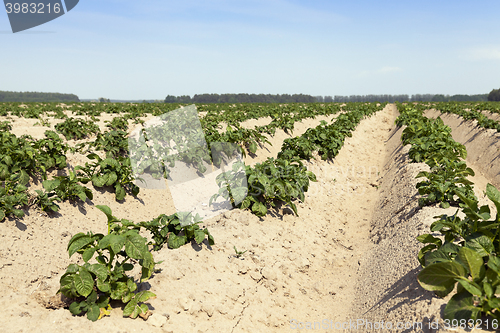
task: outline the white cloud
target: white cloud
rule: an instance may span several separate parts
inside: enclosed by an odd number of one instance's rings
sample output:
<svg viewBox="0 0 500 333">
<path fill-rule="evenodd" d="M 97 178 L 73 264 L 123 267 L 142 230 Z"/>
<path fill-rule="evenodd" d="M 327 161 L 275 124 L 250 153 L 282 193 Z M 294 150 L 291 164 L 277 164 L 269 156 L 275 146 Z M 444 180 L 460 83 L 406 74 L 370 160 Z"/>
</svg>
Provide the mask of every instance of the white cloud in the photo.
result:
<svg viewBox="0 0 500 333">
<path fill-rule="evenodd" d="M 490 47 L 480 47 L 468 50 L 466 53 L 466 58 L 470 60 L 480 61 L 481 60 L 500 60 L 500 47 L 498 46 L 492 46 Z"/>
</svg>

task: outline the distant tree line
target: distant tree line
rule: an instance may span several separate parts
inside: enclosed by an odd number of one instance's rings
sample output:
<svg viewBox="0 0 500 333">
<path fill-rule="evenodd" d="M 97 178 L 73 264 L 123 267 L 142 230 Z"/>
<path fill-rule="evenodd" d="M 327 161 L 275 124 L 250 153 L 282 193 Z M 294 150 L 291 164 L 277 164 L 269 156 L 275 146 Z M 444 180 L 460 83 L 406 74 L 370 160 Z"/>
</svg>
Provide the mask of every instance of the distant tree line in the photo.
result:
<svg viewBox="0 0 500 333">
<path fill-rule="evenodd" d="M 445 102 L 454 101 L 458 102 L 465 101 L 481 101 L 483 102 L 488 100 L 488 94 L 484 94 L 468 95 L 457 94 L 452 96 L 448 95 L 434 95 L 432 101 L 437 102 Z"/>
<path fill-rule="evenodd" d="M 295 94 L 291 95 L 287 94 L 278 94 L 274 95 L 270 94 L 250 94 L 242 93 L 240 94 L 196 94 L 191 98 L 189 95 L 177 96 L 168 95 L 163 102 L 168 103 L 292 103 L 296 102 L 307 103 L 312 103 L 318 100 L 314 97 L 309 95 L 299 94 Z"/>
<path fill-rule="evenodd" d="M 292 103 L 296 102 L 307 103 L 320 102 L 325 103 L 334 102 L 338 103 L 357 102 L 387 102 L 392 103 L 397 102 L 437 102 L 460 101 L 488 101 L 490 96 L 500 101 L 500 89 L 491 91 L 490 95 L 486 94 L 467 95 L 419 94 L 410 95 L 406 94 L 394 95 L 361 95 L 339 96 L 315 96 L 300 94 L 279 94 L 275 95 L 269 94 L 197 94 L 192 97 L 188 95 L 176 96 L 168 95 L 163 102 L 167 103 L 182 103 L 186 104 L 193 103 Z"/>
<path fill-rule="evenodd" d="M 386 102 L 393 103 L 397 101 L 402 102 L 409 101 L 410 99 L 409 95 L 352 95 L 348 96 L 334 96 L 333 102 L 339 103 L 356 102 Z"/>
<path fill-rule="evenodd" d="M 0 91 L 0 102 L 80 102 L 78 96 L 73 94 L 50 93 L 32 92 L 20 92 Z"/>
<path fill-rule="evenodd" d="M 466 95 L 457 95 L 427 94 L 416 94 L 412 95 L 402 94 L 400 95 L 362 95 L 340 96 L 334 96 L 333 102 L 343 103 L 352 102 L 387 102 L 392 103 L 397 101 L 400 102 L 440 102 L 463 101 L 488 101 L 488 94 Z M 325 96 L 322 100 L 321 96 L 316 96 L 317 100 L 320 102 L 331 102 L 331 96 Z"/>
<path fill-rule="evenodd" d="M 315 96 L 317 102 L 323 102 L 321 103 L 325 102 L 324 103 L 334 102 L 334 98 L 331 96 Z"/>
<path fill-rule="evenodd" d="M 500 101 L 500 89 L 494 89 L 489 93 L 488 97 L 488 101 Z"/>
</svg>

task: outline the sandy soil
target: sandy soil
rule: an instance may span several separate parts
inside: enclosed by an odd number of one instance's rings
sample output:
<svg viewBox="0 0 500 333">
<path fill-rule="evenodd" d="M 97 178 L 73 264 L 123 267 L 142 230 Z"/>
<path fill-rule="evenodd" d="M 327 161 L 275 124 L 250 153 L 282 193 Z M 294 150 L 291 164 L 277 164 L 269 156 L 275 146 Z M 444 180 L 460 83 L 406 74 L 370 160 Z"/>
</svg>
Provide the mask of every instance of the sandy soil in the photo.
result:
<svg viewBox="0 0 500 333">
<path fill-rule="evenodd" d="M 116 203 L 112 193 L 94 191 L 94 199 L 82 205 L 61 204 L 61 213 L 47 217 L 32 209 L 22 220 L 9 219 L 0 224 L 0 316 L 2 332 L 290 332 L 318 323 L 331 331 L 344 331 L 341 326 L 350 320 L 366 326 L 366 322 L 423 323 L 422 329 L 405 328 L 392 330 L 399 332 L 437 332 L 428 325 L 437 320 L 442 328 L 441 314 L 447 300 L 440 299 L 420 287 L 416 279 L 419 269 L 417 254 L 421 246 L 415 239 L 418 234 L 427 233 L 434 216 L 455 211 L 431 207 L 417 208 L 416 173 L 428 167 L 422 164 L 410 164 L 407 155 L 408 148 L 401 145 L 401 129 L 395 128 L 394 121 L 398 114 L 395 105 L 388 105 L 384 110 L 362 122 L 334 160 L 326 161 L 318 160 L 307 162 L 308 168 L 316 173 L 318 181 L 311 186 L 304 203 L 297 204 L 299 216 L 294 216 L 288 208 L 272 211 L 264 218 L 259 218 L 246 211 L 234 210 L 204 221 L 217 242 L 213 247 L 188 245 L 176 250 L 164 249 L 154 254 L 156 261 L 165 260 L 158 267 L 162 270 L 141 286 L 157 294 L 157 298 L 148 302 L 153 314 L 147 321 L 122 318 L 122 308 L 115 307 L 110 316 L 93 323 L 84 318 L 72 316 L 67 309 L 57 309 L 58 298 L 54 296 L 65 268 L 77 259 L 67 257 L 66 246 L 71 236 L 79 232 L 106 232 L 106 218 L 94 205 L 104 204 L 110 206 L 115 216 L 140 221 L 152 219 L 162 213 L 170 214 L 175 212 L 169 190 L 142 190 L 137 199 L 128 196 L 123 203 Z M 484 138 L 470 145 L 468 160 L 477 173 L 475 180 L 477 195 L 481 197 L 487 182 L 498 182 L 498 172 L 488 171 L 500 163 L 487 163 L 491 157 L 490 145 L 499 152 L 498 138 L 486 143 Z M 250 164 L 275 155 L 286 135 L 282 133 L 271 139 L 273 146 L 261 148 L 254 159 L 245 160 Z M 13 133 L 19 134 L 42 135 L 47 128 L 34 126 L 31 120 L 15 120 Z M 454 135 L 479 135 L 479 129 L 466 129 L 450 121 Z M 319 123 L 319 118 L 296 125 L 294 136 Z M 246 253 L 240 258 L 236 258 L 233 246 Z M 352 331 L 365 332 L 372 331 L 363 325 Z M 83 157 L 74 157 L 71 163 L 81 162 Z"/>
</svg>

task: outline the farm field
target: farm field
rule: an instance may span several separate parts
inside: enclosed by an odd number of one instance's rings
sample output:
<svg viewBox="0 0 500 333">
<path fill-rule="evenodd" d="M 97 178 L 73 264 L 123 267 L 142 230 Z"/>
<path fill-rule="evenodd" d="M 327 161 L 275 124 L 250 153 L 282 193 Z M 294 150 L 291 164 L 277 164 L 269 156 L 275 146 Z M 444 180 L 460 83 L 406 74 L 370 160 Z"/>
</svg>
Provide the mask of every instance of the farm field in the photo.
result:
<svg viewBox="0 0 500 333">
<path fill-rule="evenodd" d="M 10 205 L 0 196 L 0 208 L 5 216 L 0 223 L 0 296 L 2 332 L 289 332 L 318 323 L 333 331 L 345 331 L 334 324 L 360 320 L 364 323 L 402 323 L 407 326 L 397 332 L 444 332 L 444 309 L 454 292 L 442 298 L 423 288 L 418 279 L 422 268 L 417 255 L 424 245 L 415 238 L 430 232 L 430 225 L 442 214 L 454 215 L 457 210 L 457 197 L 449 197 L 419 205 L 418 173 L 432 171 L 427 163 L 414 163 L 415 150 L 401 141 L 406 127 L 411 127 L 412 110 L 406 118 L 407 124 L 395 125 L 405 108 L 419 110 L 429 119 L 440 117 L 451 130 L 452 138 L 467 149 L 466 164 L 475 174 L 468 177 L 474 185 L 466 195 L 475 195 L 480 205 L 489 205 L 493 220 L 498 208 L 485 194 L 489 183 L 500 190 L 500 128 L 497 113 L 488 111 L 498 104 L 477 106 L 484 119 L 471 113 L 471 103 L 458 106 L 426 103 L 414 105 L 347 103 L 268 105 L 197 105 L 207 142 L 230 142 L 242 146 L 245 153 L 243 160 L 256 180 L 248 186 L 265 189 L 265 196 L 249 195 L 243 202 L 247 209 L 235 209 L 205 220 L 199 226 L 208 232 L 174 249 L 171 243 L 152 253 L 156 265 L 147 280 L 138 284 L 138 291 L 151 291 L 156 297 L 145 301 L 151 314 L 147 320 L 124 318 L 125 307 L 119 302 L 111 300 L 109 314 L 94 322 L 83 316 L 73 316 L 67 308 L 70 302 L 56 293 L 69 264 L 85 264 L 78 252 L 68 257 L 68 242 L 79 233 L 108 233 L 107 217 L 102 210 L 102 205 L 108 206 L 116 218 L 141 222 L 176 213 L 170 189 L 141 189 L 137 194 L 126 163 L 126 136 L 137 124 L 178 108 L 170 105 L 134 105 L 77 103 L 72 105 L 0 103 L 0 124 L 2 132 L 0 174 L 3 189 L 25 181 L 27 196 L 22 204 L 22 189 L 18 194 L 19 204 Z M 43 181 L 70 175 L 74 167 L 101 161 L 107 157 L 119 162 L 116 179 L 103 173 L 94 177 L 88 167 L 88 179 L 79 183 L 91 191 L 91 195 L 79 186 L 73 200 L 53 201 L 40 199 L 40 193 L 55 193 L 58 187 L 42 186 Z M 264 181 L 261 166 L 282 168 L 278 162 L 267 162 L 269 157 L 284 162 L 295 177 L 277 184 L 280 175 L 274 174 Z M 13 136 L 30 135 L 23 152 L 17 152 Z M 135 267 L 129 274 L 139 283 L 142 272 Z M 32 159 L 28 147 L 44 152 Z M 69 123 L 67 119 L 81 119 L 84 123 Z M 437 321 L 440 328 L 436 330 L 428 325 Z M 47 138 L 46 129 L 56 132 Z M 273 183 L 276 191 L 266 192 Z M 149 241 L 152 235 L 141 231 Z M 195 157 L 189 163 L 199 163 Z M 367 327 L 356 331 L 371 331 Z"/>
</svg>

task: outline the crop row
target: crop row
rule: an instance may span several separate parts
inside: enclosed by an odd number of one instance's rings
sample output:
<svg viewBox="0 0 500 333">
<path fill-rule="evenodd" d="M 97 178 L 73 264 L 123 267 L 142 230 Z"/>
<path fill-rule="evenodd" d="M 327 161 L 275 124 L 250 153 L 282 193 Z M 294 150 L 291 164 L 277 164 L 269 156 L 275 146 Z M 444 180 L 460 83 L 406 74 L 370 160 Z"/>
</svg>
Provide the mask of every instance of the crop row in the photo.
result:
<svg viewBox="0 0 500 333">
<path fill-rule="evenodd" d="M 44 139 L 36 140 L 28 136 L 17 137 L 8 131 L 12 128 L 9 122 L 0 123 L 2 130 L 0 148 L 0 181 L 5 182 L 0 197 L 0 220 L 10 215 L 22 216 L 23 212 L 20 208 L 29 204 L 38 204 L 44 211 L 57 211 L 59 206 L 55 203 L 66 199 L 75 200 L 93 199 L 90 190 L 82 185 L 91 181 L 95 188 L 108 186 L 113 189 L 117 200 L 123 200 L 127 190 L 134 195 L 138 194 L 139 188 L 133 184 L 132 169 L 130 164 L 127 134 L 129 116 L 127 114 L 116 117 L 107 124 L 108 130 L 101 133 L 95 123 L 95 119 L 86 121 L 78 118 L 70 118 L 63 114 L 66 119 L 55 126 L 55 130 L 68 139 L 83 139 L 95 133 L 95 140 L 88 142 L 81 142 L 71 149 L 54 131 L 46 131 Z M 255 152 L 257 144 L 267 140 L 261 133 L 279 127 L 279 120 L 256 130 L 228 126 L 226 132 L 216 136 L 212 132 L 213 124 L 205 121 L 204 126 L 209 147 L 212 142 L 230 142 L 249 147 L 250 152 Z M 274 114 L 274 119 L 286 120 L 286 126 L 293 129 L 293 122 L 308 116 L 313 116 L 317 110 L 314 105 L 290 105 L 287 110 L 296 112 L 292 117 L 290 112 L 278 113 L 279 109 L 267 106 L 265 109 Z M 74 173 L 67 172 L 68 176 L 61 176 L 47 181 L 47 173 L 50 168 L 64 169 L 66 165 L 66 152 L 86 153 L 93 162 L 75 168 Z M 17 114 L 24 117 L 30 116 L 29 112 L 34 110 L 39 113 L 62 112 L 62 108 L 57 105 L 34 104 L 27 108 L 18 106 L 14 108 L 14 103 L 1 104 L 5 112 L 8 108 L 11 114 Z M 222 112 L 219 118 L 235 122 L 239 115 L 255 117 L 262 113 L 261 108 L 254 105 L 250 110 L 243 111 Z M 30 178 L 42 177 L 45 192 L 38 191 L 37 197 L 29 198 L 26 186 Z M 202 165 L 197 154 L 185 154 L 179 158 L 194 165 Z M 340 106 L 333 104 L 328 107 L 323 108 L 321 113 L 338 112 Z M 84 104 L 73 104 L 74 109 L 90 106 L 99 108 L 101 104 Z M 101 150 L 106 152 L 106 158 L 102 159 L 93 152 Z M 151 105 L 149 111 L 157 112 L 159 110 L 150 110 L 155 107 Z M 127 105 L 133 109 L 137 106 Z M 116 112 L 113 107 L 110 112 Z"/>
<path fill-rule="evenodd" d="M 1 133 L 0 152 L 0 180 L 2 184 L 0 195 L 0 219 L 13 215 L 19 218 L 24 214 L 22 208 L 36 204 L 44 211 L 59 211 L 58 201 L 93 199 L 92 191 L 84 185 L 90 182 L 96 187 L 113 187 L 117 200 L 122 200 L 127 191 L 137 196 L 139 188 L 133 183 L 131 163 L 124 135 L 126 123 L 123 118 L 115 118 L 109 125 L 109 131 L 100 134 L 96 128 L 97 137 L 95 141 L 70 147 L 53 131 L 46 131 L 44 139 L 36 140 L 28 136 L 17 137 L 9 131 L 9 124 L 4 124 L 7 130 Z M 155 296 L 152 292 L 137 292 L 137 283 L 127 273 L 138 264 L 142 272 L 141 283 L 149 279 L 156 265 L 151 252 L 159 250 L 166 244 L 170 248 L 177 248 L 191 241 L 201 244 L 207 237 L 209 245 L 214 243 L 212 235 L 205 229 L 200 229 L 201 219 L 188 213 L 177 213 L 170 216 L 162 215 L 150 221 L 135 223 L 131 221 L 114 217 L 108 206 L 97 206 L 108 218 L 108 234 L 78 233 L 72 237 L 67 248 L 70 257 L 76 254 L 81 255 L 84 265 L 70 264 L 60 280 L 60 292 L 72 300 L 69 311 L 76 315 L 86 314 L 89 319 L 94 321 L 109 313 L 111 300 L 121 301 L 124 305 L 124 316 L 134 317 L 141 316 L 147 318 L 149 311 L 144 302 Z M 234 202 L 240 202 L 239 208 L 249 208 L 259 216 L 266 215 L 268 207 L 284 201 L 297 215 L 297 210 L 293 201 L 297 199 L 303 200 L 310 181 L 316 180 L 314 174 L 308 171 L 301 160 L 287 152 L 288 146 L 284 143 L 280 157 L 276 159 L 271 158 L 253 167 L 248 166 L 238 171 L 245 173 L 249 191 L 245 198 L 236 198 L 238 186 L 231 185 L 228 194 Z M 297 140 L 309 142 L 309 156 L 315 150 L 324 158 L 331 158 L 337 154 L 345 139 L 362 119 L 381 109 L 384 105 L 359 104 L 348 106 L 349 112 L 341 115 L 331 126 L 324 123 L 309 131 Z M 89 151 L 93 148 L 106 150 L 107 155 L 105 159 L 92 152 L 87 156 L 92 162 L 67 171 L 68 175 L 48 178 L 50 170 L 66 168 L 66 153 Z M 92 127 L 92 122 L 66 118 L 56 129 L 68 138 L 77 138 L 86 133 L 85 127 Z M 31 179 L 41 179 L 44 191 L 38 190 L 36 196 L 28 195 L 27 186 Z M 148 230 L 153 237 L 149 241 L 140 235 L 141 230 Z M 199 156 L 194 153 L 192 162 Z M 225 180 L 242 179 L 225 177 Z M 229 186 L 220 182 L 221 188 Z"/>
<path fill-rule="evenodd" d="M 480 103 L 470 103 L 468 108 L 471 110 L 480 111 L 487 111 L 491 113 L 494 113 L 499 114 L 500 112 L 500 102 L 482 102 Z M 467 105 L 467 102 L 463 104 Z"/>
<path fill-rule="evenodd" d="M 466 198 L 475 199 L 472 182 L 466 178 L 474 175 L 473 170 L 467 166 L 465 160 L 467 153 L 465 146 L 453 140 L 450 128 L 444 124 L 441 118 L 429 119 L 423 115 L 422 107 L 419 109 L 398 104 L 401 114 L 396 121 L 397 126 L 406 125 L 402 135 L 402 141 L 404 145 L 410 144 L 409 156 L 412 162 L 429 164 L 430 172 L 420 172 L 416 178 L 426 177 L 428 179 L 418 183 L 419 194 L 424 196 L 418 200 L 421 206 L 439 203 L 444 209 L 453 204 L 458 204 L 460 199 L 454 193 L 459 190 Z"/>
<path fill-rule="evenodd" d="M 500 294 L 500 260 L 497 256 L 500 250 L 500 191 L 488 183 L 486 194 L 497 208 L 496 218 L 491 219 L 489 206 L 478 207 L 478 201 L 472 191 L 472 183 L 465 178 L 469 175 L 473 175 L 473 171 L 465 165 L 466 148 L 451 140 L 451 129 L 443 124 L 442 119 L 431 120 L 423 117 L 422 110 L 399 104 L 401 115 L 397 120 L 397 125 L 406 125 L 402 138 L 403 143 L 412 145 L 409 154 L 413 162 L 426 162 L 431 168 L 431 172 L 420 172 L 417 177 L 427 177 L 427 181 L 417 184 L 420 194 L 424 195 L 421 205 L 439 201 L 444 208 L 452 204 L 460 206 L 452 217 L 444 214 L 430 226 L 431 233 L 418 236 L 417 240 L 426 245 L 419 251 L 418 259 L 423 269 L 418 275 L 418 281 L 423 288 L 434 292 L 440 297 L 444 297 L 455 291 L 444 310 L 444 319 L 459 322 L 461 327 L 466 328 L 471 322 L 474 326 L 483 315 L 497 322 L 500 318 L 500 300 L 496 295 Z M 436 233 L 440 233 L 440 237 L 435 237 Z"/>
<path fill-rule="evenodd" d="M 306 118 L 313 118 L 319 115 L 330 115 L 341 111 L 341 105 L 334 103 L 321 104 L 316 103 L 267 104 L 245 104 L 237 104 L 198 105 L 198 111 L 204 115 L 200 120 L 208 142 L 233 142 L 247 148 L 250 153 L 255 152 L 256 145 L 265 142 L 264 133 L 274 135 L 276 129 L 281 129 L 287 132 L 292 132 L 296 122 Z M 66 105 L 60 105 L 56 103 L 25 103 L 2 103 L 0 107 L 0 116 L 13 116 L 39 119 L 42 125 L 50 125 L 45 117 L 54 117 L 65 121 L 56 125 L 56 131 L 69 139 L 81 140 L 92 135 L 98 135 L 100 140 L 117 142 L 123 134 L 119 131 L 126 131 L 128 127 L 128 120 L 132 120 L 136 123 L 143 123 L 142 117 L 150 115 L 158 116 L 169 112 L 179 107 L 179 105 L 158 103 L 149 104 L 111 103 L 70 103 Z M 119 114 L 107 126 L 114 131 L 112 138 L 106 138 L 106 134 L 100 134 L 95 122 L 102 113 Z M 252 129 L 242 129 L 240 123 L 249 119 L 257 119 L 270 116 L 271 120 L 269 124 Z M 70 110 L 77 115 L 84 115 L 92 118 L 86 121 L 81 119 L 72 119 L 63 111 Z M 225 133 L 219 133 L 222 122 L 228 125 Z M 349 103 L 345 108 L 354 107 L 358 103 Z M 1 126 L 7 127 L 9 122 L 4 122 Z"/>
<path fill-rule="evenodd" d="M 286 203 L 296 215 L 297 209 L 293 201 L 298 199 L 304 202 L 304 194 L 308 189 L 310 181 L 316 181 L 316 176 L 305 167 L 302 161 L 311 159 L 315 151 L 325 159 L 335 157 L 343 145 L 346 137 L 350 137 L 352 132 L 363 118 L 369 116 L 382 109 L 386 105 L 364 104 L 357 108 L 341 115 L 330 125 L 323 121 L 315 128 L 308 129 L 302 136 L 285 140 L 277 158 L 269 158 L 265 161 L 252 167 L 246 165 L 246 173 L 248 189 L 248 195 L 242 200 L 231 195 L 230 189 L 241 189 L 240 177 L 235 177 L 232 171 L 223 174 L 225 181 L 220 181 L 221 192 L 215 198 L 220 195 L 235 202 L 241 202 L 238 207 L 242 209 L 251 208 L 252 212 L 259 216 L 267 215 L 268 207 L 274 207 L 281 202 Z"/>
<path fill-rule="evenodd" d="M 82 116 L 97 117 L 103 114 L 118 114 L 129 119 L 134 119 L 151 115 L 158 116 L 175 110 L 184 105 L 167 103 L 136 104 L 126 103 L 70 103 L 66 104 L 50 103 L 0 103 L 0 116 L 14 116 L 39 119 L 46 116 L 62 119 L 69 118 L 64 111 L 72 111 L 75 115 Z M 205 113 L 204 117 L 209 125 L 218 124 L 223 121 L 235 125 L 245 120 L 266 117 L 270 117 L 274 120 L 284 122 L 291 118 L 300 119 L 322 115 L 333 114 L 341 110 L 341 104 L 335 103 L 312 103 L 266 104 L 246 103 L 242 104 L 219 104 L 197 105 L 198 112 Z"/>
<path fill-rule="evenodd" d="M 482 112 L 484 107 L 489 107 L 485 105 L 475 106 L 458 103 L 438 103 L 433 107 L 437 110 L 444 113 L 451 113 L 456 114 L 460 116 L 466 120 L 477 120 L 478 126 L 489 129 L 495 129 L 500 133 L 500 124 L 499 122 L 489 118 Z M 500 112 L 500 108 L 498 108 L 496 112 Z M 492 109 L 488 110 L 491 112 Z"/>
<path fill-rule="evenodd" d="M 92 192 L 81 184 L 92 182 L 94 187 L 107 187 L 113 189 L 117 200 L 123 200 L 127 192 L 137 195 L 140 189 L 134 184 L 128 146 L 126 117 L 115 117 L 108 125 L 108 131 L 101 133 L 92 121 L 70 118 L 56 125 L 56 129 L 68 139 L 80 139 L 91 133 L 98 133 L 94 141 L 79 143 L 73 149 L 64 143 L 54 131 L 46 131 L 44 139 L 36 140 L 28 136 L 17 137 L 8 131 L 2 132 L 0 147 L 0 181 L 5 182 L 0 199 L 0 218 L 10 215 L 22 216 L 23 212 L 20 208 L 29 204 L 37 204 L 45 211 L 58 211 L 57 202 L 65 200 L 81 200 L 92 199 Z M 243 207 L 253 206 L 253 211 L 265 215 L 264 203 L 269 204 L 282 199 L 296 211 L 292 202 L 293 198 L 301 198 L 309 183 L 299 179 L 306 179 L 303 166 L 299 159 L 309 159 L 315 150 L 325 159 L 334 157 L 342 146 L 344 138 L 349 135 L 362 117 L 382 108 L 382 105 L 351 103 L 344 106 L 347 113 L 341 115 L 334 124 L 328 125 L 324 122 L 314 129 L 309 129 L 303 136 L 285 140 L 277 161 L 268 160 L 264 164 L 247 169 L 247 176 L 254 188 L 267 189 L 266 191 L 256 191 L 243 203 Z M 234 128 L 228 126 L 226 132 L 215 136 L 210 130 L 205 137 L 209 146 L 215 142 L 228 142 L 247 146 L 253 154 L 257 144 L 267 139 L 259 131 L 242 128 L 238 126 Z M 47 173 L 50 168 L 64 169 L 66 165 L 66 152 L 91 153 L 86 156 L 93 161 L 82 166 L 78 166 L 66 176 L 60 176 L 47 181 Z M 26 186 L 31 177 L 42 177 L 44 192 L 38 190 L 36 197 L 28 198 Z M 274 185 L 269 188 L 265 183 L 263 175 L 270 176 L 275 173 L 274 168 L 281 174 L 287 175 L 278 180 L 277 189 L 281 189 L 282 195 L 270 195 L 276 190 Z M 187 152 L 177 158 L 200 168 L 204 166 L 199 154 Z M 290 124 L 312 114 L 313 107 L 296 105 L 297 109 L 310 109 L 289 119 L 289 128 L 294 128 Z M 106 158 L 99 157 L 93 150 L 102 150 L 106 152 Z M 267 130 L 277 125 L 271 122 Z M 174 128 L 166 132 L 175 132 Z M 7 130 L 11 125 L 5 124 Z M 339 111 L 335 108 L 329 111 Z M 255 183 L 258 178 L 262 181 Z"/>
</svg>

